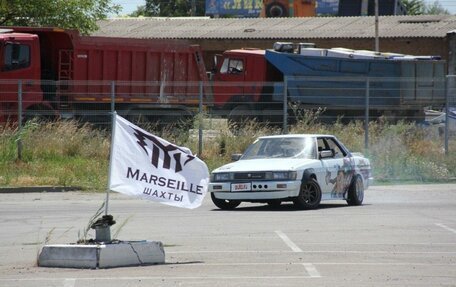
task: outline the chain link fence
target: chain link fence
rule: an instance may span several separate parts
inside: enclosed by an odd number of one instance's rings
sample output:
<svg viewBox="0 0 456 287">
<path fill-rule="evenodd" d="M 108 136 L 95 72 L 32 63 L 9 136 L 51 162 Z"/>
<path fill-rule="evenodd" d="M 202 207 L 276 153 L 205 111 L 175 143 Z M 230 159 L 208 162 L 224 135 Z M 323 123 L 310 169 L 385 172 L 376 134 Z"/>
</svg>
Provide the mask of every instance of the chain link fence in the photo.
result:
<svg viewBox="0 0 456 287">
<path fill-rule="evenodd" d="M 199 147 L 201 153 L 205 136 L 214 136 L 218 131 L 213 129 L 213 122 L 223 122 L 233 133 L 245 123 L 252 120 L 281 129 L 281 133 L 288 133 L 297 123 L 310 120 L 330 125 L 357 122 L 361 123 L 364 129 L 365 148 L 369 149 L 369 123 L 378 120 L 394 123 L 402 121 L 413 122 L 436 135 L 436 140 L 442 141 L 445 152 L 449 153 L 450 143 L 456 135 L 456 76 L 448 76 L 443 78 L 375 78 L 287 77 L 281 82 L 260 83 L 254 82 L 111 82 L 91 81 L 87 82 L 67 81 L 0 80 L 0 124 L 20 127 L 33 118 L 48 120 L 73 120 L 83 123 L 88 122 L 101 129 L 110 129 L 112 111 L 138 124 L 147 123 L 159 128 L 179 123 L 184 125 L 185 129 L 196 131 L 200 142 Z M 200 121 L 194 121 L 196 115 L 203 115 L 207 124 L 203 125 Z"/>
</svg>

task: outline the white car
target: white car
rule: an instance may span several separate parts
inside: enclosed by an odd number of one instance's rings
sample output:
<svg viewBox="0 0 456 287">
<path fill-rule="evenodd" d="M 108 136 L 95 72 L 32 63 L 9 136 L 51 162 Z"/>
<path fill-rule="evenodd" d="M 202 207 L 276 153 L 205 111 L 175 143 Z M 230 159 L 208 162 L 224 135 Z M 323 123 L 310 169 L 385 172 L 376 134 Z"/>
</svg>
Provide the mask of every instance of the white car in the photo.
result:
<svg viewBox="0 0 456 287">
<path fill-rule="evenodd" d="M 222 209 L 234 209 L 242 202 L 253 202 L 266 203 L 272 206 L 278 206 L 284 201 L 293 201 L 298 208 L 305 209 L 317 208 L 321 200 L 330 200 L 339 199 L 346 200 L 349 205 L 361 205 L 364 198 L 364 192 L 372 182 L 370 161 L 358 153 L 351 153 L 336 137 L 329 135 L 296 134 L 292 135 L 283 135 L 259 137 L 254 143 L 250 145 L 243 155 L 233 155 L 234 162 L 215 169 L 211 174 L 211 180 L 209 186 L 212 200 L 216 206 Z"/>
</svg>

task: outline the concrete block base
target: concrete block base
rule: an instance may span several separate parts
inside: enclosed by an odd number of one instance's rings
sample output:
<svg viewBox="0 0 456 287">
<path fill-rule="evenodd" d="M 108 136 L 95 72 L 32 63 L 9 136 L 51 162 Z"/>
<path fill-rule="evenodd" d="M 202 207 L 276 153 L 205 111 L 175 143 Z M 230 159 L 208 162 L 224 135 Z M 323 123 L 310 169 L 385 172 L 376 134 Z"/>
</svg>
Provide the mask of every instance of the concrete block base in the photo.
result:
<svg viewBox="0 0 456 287">
<path fill-rule="evenodd" d="M 81 244 L 45 245 L 41 250 L 38 261 L 38 265 L 42 267 L 84 268 L 106 268 L 132 266 L 138 266 L 156 264 L 161 264 L 165 262 L 165 254 L 162 242 L 152 241 L 118 241 L 120 242 L 80 245 Z"/>
</svg>

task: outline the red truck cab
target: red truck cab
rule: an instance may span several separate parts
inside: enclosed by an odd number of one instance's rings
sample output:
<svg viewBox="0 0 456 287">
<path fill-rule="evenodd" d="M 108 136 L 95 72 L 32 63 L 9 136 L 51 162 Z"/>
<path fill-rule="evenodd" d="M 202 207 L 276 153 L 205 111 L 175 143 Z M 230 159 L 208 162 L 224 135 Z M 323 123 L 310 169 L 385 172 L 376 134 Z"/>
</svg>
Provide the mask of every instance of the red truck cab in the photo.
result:
<svg viewBox="0 0 456 287">
<path fill-rule="evenodd" d="M 39 39 L 37 35 L 20 33 L 0 33 L 0 89 L 2 92 L 2 100 L 0 103 L 0 121 L 16 120 L 15 112 L 17 111 L 18 95 L 18 91 L 19 87 L 16 81 L 10 81 L 22 79 L 22 97 L 27 99 L 22 105 L 24 110 L 38 102 L 42 102 L 42 94 L 40 86 L 41 75 L 40 66 L 40 58 Z"/>
<path fill-rule="evenodd" d="M 223 55 L 218 57 L 216 72 L 214 76 L 214 104 L 219 107 L 233 105 L 240 102 L 251 103 L 258 101 L 267 82 L 274 81 L 282 81 L 281 74 L 269 64 L 267 62 L 265 58 L 265 50 L 247 48 L 243 49 L 229 50 L 224 52 Z"/>
<path fill-rule="evenodd" d="M 217 57 L 217 66 L 215 74 L 213 77 L 214 108 L 221 111 L 221 116 L 228 116 L 229 120 L 236 123 L 249 119 L 253 117 L 261 121 L 276 121 L 270 115 L 272 114 L 271 109 L 276 109 L 282 107 L 273 107 L 271 98 L 274 91 L 274 86 L 272 82 L 283 82 L 283 75 L 277 69 L 266 61 L 265 54 L 265 50 L 259 49 L 246 48 L 244 49 L 228 50 Z"/>
</svg>

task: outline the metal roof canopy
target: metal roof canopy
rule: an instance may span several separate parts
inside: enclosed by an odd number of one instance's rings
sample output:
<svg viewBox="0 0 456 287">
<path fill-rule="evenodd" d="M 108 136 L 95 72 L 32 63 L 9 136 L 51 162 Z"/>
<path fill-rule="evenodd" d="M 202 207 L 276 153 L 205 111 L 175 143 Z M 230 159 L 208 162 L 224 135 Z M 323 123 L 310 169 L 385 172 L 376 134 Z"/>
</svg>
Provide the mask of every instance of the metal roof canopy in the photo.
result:
<svg viewBox="0 0 456 287">
<path fill-rule="evenodd" d="M 104 20 L 98 22 L 100 29 L 92 34 L 94 36 L 169 39 L 272 39 L 285 38 L 289 39 L 362 38 L 375 38 L 375 16 L 365 16 L 363 17 L 317 17 L 295 18 L 224 18 L 210 19 L 206 17 L 182 18 L 115 18 Z M 448 15 L 420 15 L 418 16 L 381 16 L 379 30 L 380 38 L 445 38 L 448 32 L 456 30 L 456 16 Z"/>
</svg>

